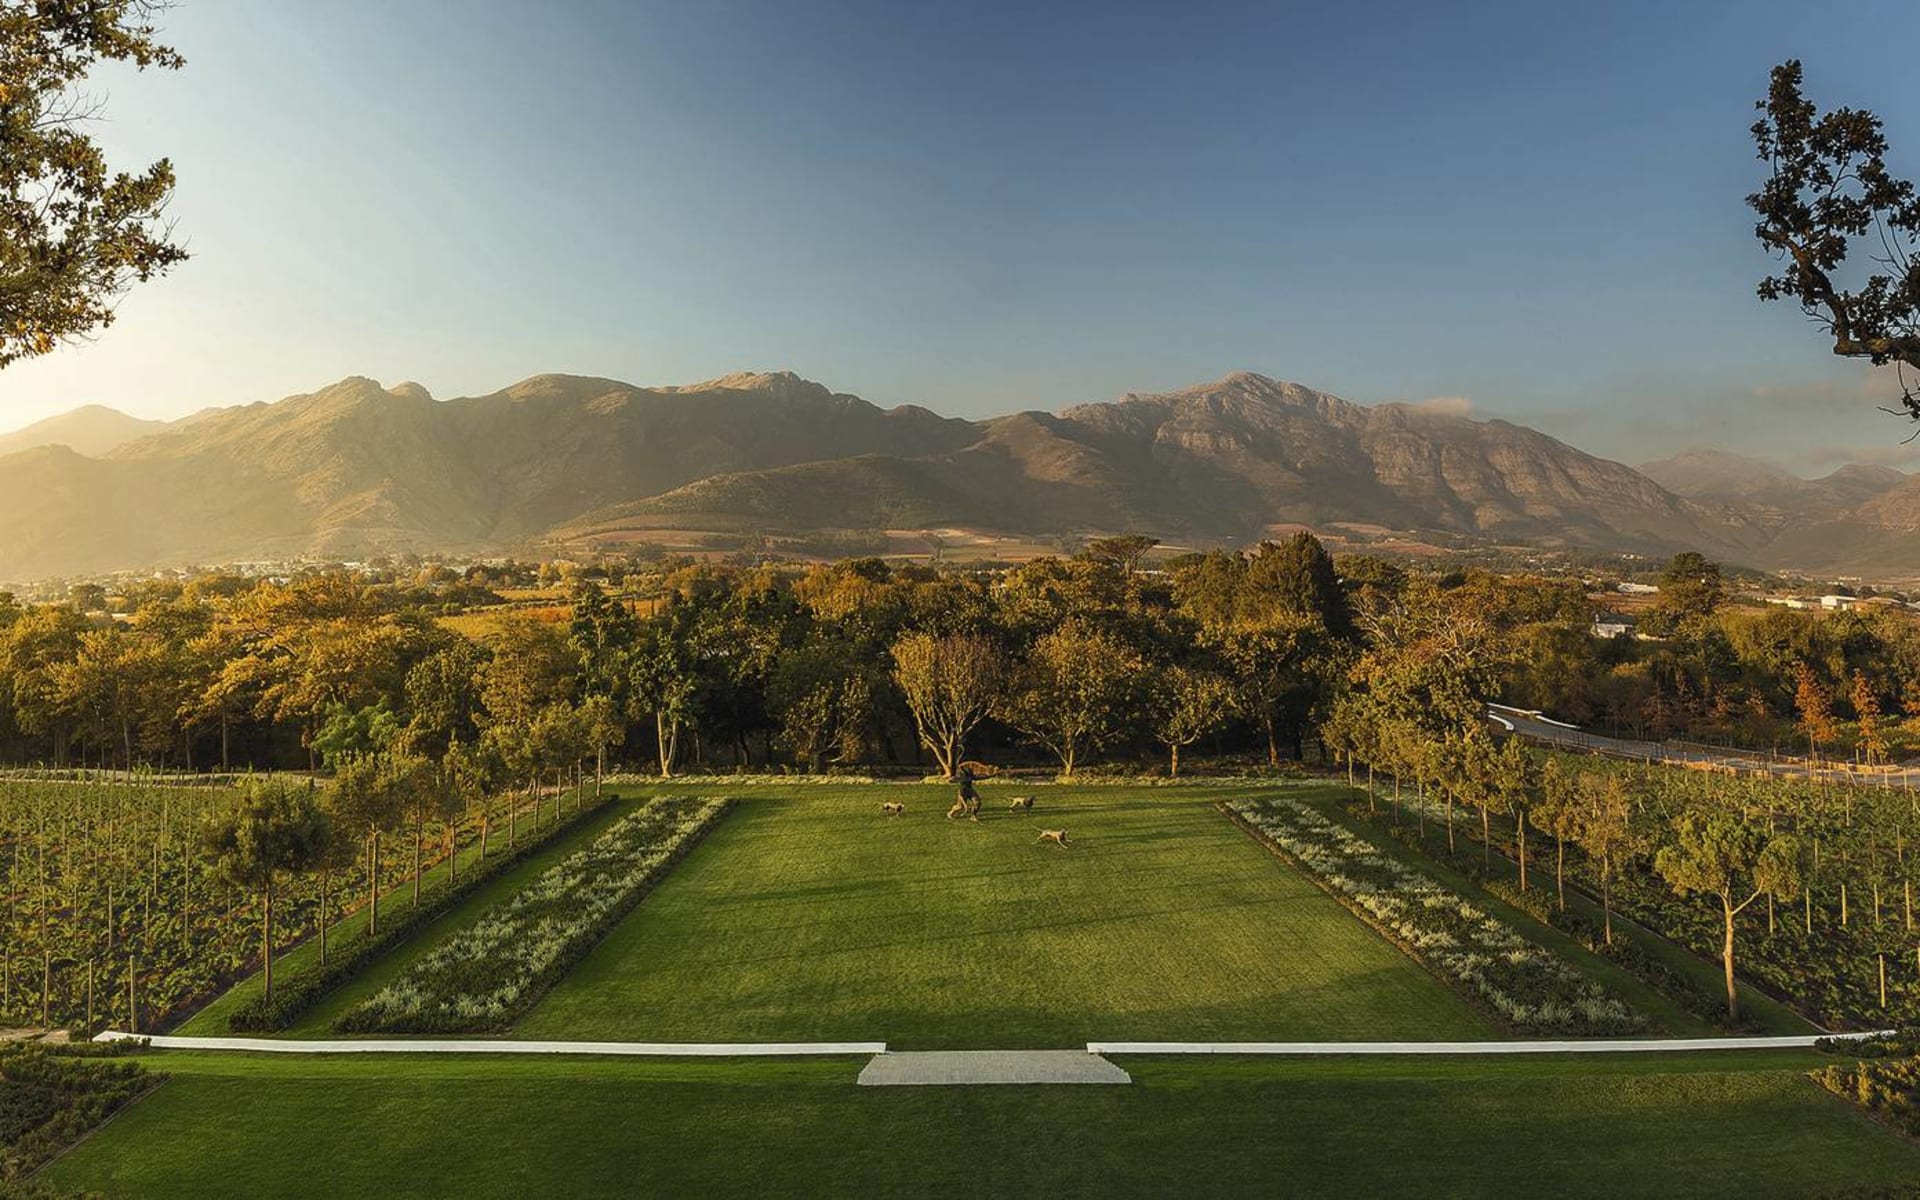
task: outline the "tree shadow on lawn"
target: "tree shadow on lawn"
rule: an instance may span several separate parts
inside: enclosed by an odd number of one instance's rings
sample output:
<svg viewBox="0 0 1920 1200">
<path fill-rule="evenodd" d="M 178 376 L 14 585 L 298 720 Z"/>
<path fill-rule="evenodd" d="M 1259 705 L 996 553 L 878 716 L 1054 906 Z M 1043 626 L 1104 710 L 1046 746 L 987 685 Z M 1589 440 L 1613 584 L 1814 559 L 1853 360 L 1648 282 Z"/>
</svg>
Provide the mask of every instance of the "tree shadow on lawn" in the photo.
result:
<svg viewBox="0 0 1920 1200">
<path fill-rule="evenodd" d="M 918 1003 L 894 1003 L 890 995 L 818 979 L 798 989 L 783 984 L 726 995 L 697 1020 L 653 1029 L 637 1027 L 629 1035 L 639 1039 L 688 1040 L 885 1040 L 893 1050 L 1079 1048 L 1094 1040 L 1215 1041 L 1497 1040 L 1506 1037 L 1449 994 L 1425 1012 L 1379 1012 L 1366 1001 L 1405 979 L 1383 967 L 1316 984 L 1253 985 L 1236 994 L 1212 998 L 1145 995 L 1090 980 L 1017 980 L 1008 985 L 1041 985 L 1025 995 L 1008 995 L 1009 987 L 971 978 L 962 986 L 935 989 Z M 1154 994 L 1182 986 L 1185 980 L 1165 974 L 1141 982 Z"/>
<path fill-rule="evenodd" d="M 1014 938 L 1043 933 L 1126 925 L 1175 917 L 1201 918 L 1209 915 L 1252 909 L 1306 909 L 1317 918 L 1325 903 L 1319 896 L 1257 897 L 1146 906 L 1117 906 L 1111 911 L 1069 916 L 1046 916 L 1026 905 L 1020 918 L 1010 920 L 984 915 L 963 917 L 951 912 L 900 913 L 864 918 L 856 922 L 833 922 L 801 917 L 782 923 L 763 923 L 753 932 L 769 939 L 838 923 L 859 929 L 859 947 L 877 953 L 945 943 Z M 719 966 L 806 959 L 818 946 L 800 945 L 766 953 L 738 955 L 736 943 L 725 943 L 717 938 L 703 942 L 707 952 L 695 952 L 688 955 Z M 1280 931 L 1275 930 L 1275 954 L 1285 954 Z M 905 931 L 891 936 L 884 931 L 888 926 Z M 1164 893 L 1142 888 L 1164 901 Z M 1169 931 L 1169 939 L 1177 942 L 1179 931 Z M 1362 927 L 1371 939 L 1378 937 Z"/>
<path fill-rule="evenodd" d="M 1079 908 L 1093 902 L 1087 879 L 1060 882 L 1057 896 L 1051 879 L 1029 866 L 1017 865 L 985 870 L 955 869 L 921 874 L 876 876 L 780 887 L 755 886 L 751 892 L 712 890 L 711 899 L 716 908 L 747 911 L 802 906 L 818 902 L 898 902 L 895 906 L 925 907 L 932 893 L 953 884 L 947 894 L 968 907 L 984 904 L 1035 906 L 1062 902 Z M 1182 891 L 1235 887 L 1264 892 L 1250 901 L 1292 898 L 1261 889 L 1261 881 L 1249 880 L 1244 873 L 1178 864 L 1143 864 L 1137 869 L 1097 879 L 1099 899 L 1109 902 L 1156 895 L 1163 900 Z M 1178 906 L 1168 909 L 1124 909 L 1128 912 L 1179 911 Z M 993 889 L 976 886 L 984 881 L 1006 881 Z M 939 915 L 950 916 L 950 908 Z"/>
</svg>

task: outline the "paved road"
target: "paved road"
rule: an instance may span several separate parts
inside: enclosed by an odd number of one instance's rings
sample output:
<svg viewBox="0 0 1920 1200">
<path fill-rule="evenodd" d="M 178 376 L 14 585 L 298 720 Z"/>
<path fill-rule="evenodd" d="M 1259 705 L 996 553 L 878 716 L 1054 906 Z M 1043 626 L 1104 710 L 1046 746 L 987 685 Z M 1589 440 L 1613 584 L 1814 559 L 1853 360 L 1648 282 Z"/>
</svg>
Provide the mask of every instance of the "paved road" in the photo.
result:
<svg viewBox="0 0 1920 1200">
<path fill-rule="evenodd" d="M 1737 770 L 1743 773 L 1762 772 L 1785 778 L 1818 779 L 1871 786 L 1909 787 L 1909 773 L 1901 768 L 1875 774 L 1830 767 L 1815 767 L 1798 759 L 1775 759 L 1766 755 L 1734 750 L 1720 750 L 1688 744 L 1607 737 L 1547 718 L 1539 713 L 1490 703 L 1486 708 L 1489 719 L 1531 740 L 1563 748 L 1634 760 L 1661 762 L 1678 765 L 1708 765 Z"/>
</svg>

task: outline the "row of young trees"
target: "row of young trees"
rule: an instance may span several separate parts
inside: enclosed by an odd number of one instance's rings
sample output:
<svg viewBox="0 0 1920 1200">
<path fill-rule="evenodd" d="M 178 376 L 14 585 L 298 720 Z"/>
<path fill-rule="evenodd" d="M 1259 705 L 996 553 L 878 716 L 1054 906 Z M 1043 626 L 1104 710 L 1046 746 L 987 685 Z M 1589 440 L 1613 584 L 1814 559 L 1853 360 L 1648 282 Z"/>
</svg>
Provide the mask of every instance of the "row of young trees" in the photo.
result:
<svg viewBox="0 0 1920 1200">
<path fill-rule="evenodd" d="M 94 780 L 14 778 L 0 783 L 0 1021 L 77 1026 L 163 1018 L 210 997 L 227 982 L 264 964 L 268 999 L 274 991 L 274 951 L 293 940 L 316 935 L 319 967 L 327 967 L 330 935 L 353 913 L 352 939 L 371 941 L 385 928 L 384 907 L 399 902 L 412 914 L 421 909 L 423 880 L 437 867 L 436 895 L 457 892 L 466 871 L 556 830 L 565 813 L 582 811 L 593 783 L 581 770 L 564 770 L 531 792 L 522 780 L 492 774 L 482 752 L 456 745 L 438 759 L 402 750 L 353 752 L 340 759 L 330 778 L 261 775 L 209 786 L 142 772 Z"/>
<path fill-rule="evenodd" d="M 1522 894 L 1531 888 L 1530 870 L 1543 842 L 1551 843 L 1554 901 L 1565 910 L 1570 848 L 1577 877 L 1591 887 L 1601 906 L 1604 942 L 1613 944 L 1617 884 L 1629 874 L 1642 884 L 1663 882 L 1677 898 L 1700 897 L 1713 906 L 1719 917 L 1719 946 L 1729 1016 L 1740 1017 L 1735 965 L 1738 918 L 1758 901 L 1799 899 L 1806 884 L 1811 842 L 1713 806 L 1655 813 L 1622 773 L 1585 771 L 1531 753 L 1516 736 L 1497 739 L 1483 728 L 1468 727 L 1438 738 L 1392 726 L 1370 731 L 1342 719 L 1336 722 L 1340 754 L 1391 776 L 1397 797 L 1403 779 L 1413 779 L 1418 792 L 1400 806 L 1414 811 L 1424 840 L 1429 818 L 1444 833 L 1448 854 L 1456 852 L 1456 809 L 1477 814 L 1484 870 L 1496 852 L 1512 857 Z M 1376 796 L 1369 778 L 1369 808 Z M 1507 825 L 1496 834 L 1495 819 Z"/>
<path fill-rule="evenodd" d="M 1411 812 L 1420 840 L 1444 835 L 1446 854 L 1456 853 L 1460 817 L 1477 818 L 1481 870 L 1504 855 L 1525 894 L 1538 858 L 1551 854 L 1554 903 L 1564 912 L 1570 882 L 1589 891 L 1600 905 L 1604 943 L 1613 944 L 1615 914 L 1623 905 L 1642 924 L 1722 960 L 1728 1016 L 1739 1019 L 1738 969 L 1826 1021 L 1855 1024 L 1920 1013 L 1920 937 L 1914 925 L 1912 846 L 1920 833 L 1920 800 L 1905 788 L 1834 780 L 1734 774 L 1533 750 L 1446 699 L 1458 672 L 1436 668 L 1419 694 L 1359 685 L 1338 700 L 1324 730 L 1329 745 L 1374 810 L 1385 778 L 1390 779 L 1395 821 Z M 1432 643 L 1414 640 L 1397 652 L 1370 648 L 1358 677 L 1377 670 L 1372 660 L 1410 654 L 1429 663 L 1443 662 Z M 1900 987 L 1888 995 L 1889 969 Z"/>
</svg>

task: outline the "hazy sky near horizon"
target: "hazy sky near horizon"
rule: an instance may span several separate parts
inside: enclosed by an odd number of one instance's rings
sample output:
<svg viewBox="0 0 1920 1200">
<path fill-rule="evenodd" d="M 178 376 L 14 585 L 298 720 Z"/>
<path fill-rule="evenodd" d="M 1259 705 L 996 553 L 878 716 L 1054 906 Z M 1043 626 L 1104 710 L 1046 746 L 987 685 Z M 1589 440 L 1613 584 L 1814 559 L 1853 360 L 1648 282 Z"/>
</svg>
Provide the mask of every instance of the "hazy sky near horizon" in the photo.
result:
<svg viewBox="0 0 1920 1200">
<path fill-rule="evenodd" d="M 677 384 L 745 369 L 787 368 L 871 400 L 975 417 L 1176 387 L 1246 368 L 1363 401 L 1435 399 L 1524 423 L 1634 463 L 1697 444 L 1765 454 L 1812 473 L 1855 458 L 1920 468 L 1907 426 L 1874 410 L 1891 388 L 1863 366 L 1836 361 L 1794 307 L 1758 304 L 1753 285 L 1768 268 L 1742 201 L 1761 176 L 1746 130 L 1772 63 L 1800 56 L 1819 104 L 1867 106 L 1887 120 L 1896 171 L 1920 177 L 1920 93 L 1910 76 L 1920 5 L 1871 1 L 1846 8 L 1765 0 L 1600 4 L 1027 4 L 692 0 L 685 3 L 179 0 L 166 29 L 189 63 L 180 73 L 102 75 L 111 120 L 97 130 L 120 166 L 171 155 L 180 178 L 173 213 L 194 257 L 163 281 L 136 288 L 98 340 L 0 371 L 0 431 L 88 402 L 158 417 L 312 390 L 349 373 L 419 381 L 440 397 L 487 392 L 545 370 Z"/>
</svg>

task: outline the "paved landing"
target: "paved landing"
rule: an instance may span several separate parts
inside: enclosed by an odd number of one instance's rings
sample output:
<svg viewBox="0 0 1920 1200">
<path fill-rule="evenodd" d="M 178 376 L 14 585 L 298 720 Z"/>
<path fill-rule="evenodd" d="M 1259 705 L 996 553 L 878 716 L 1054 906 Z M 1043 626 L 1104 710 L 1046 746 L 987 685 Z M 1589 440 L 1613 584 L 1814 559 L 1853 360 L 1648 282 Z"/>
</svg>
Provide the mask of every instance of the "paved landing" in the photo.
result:
<svg viewBox="0 0 1920 1200">
<path fill-rule="evenodd" d="M 919 1086 L 1019 1084 L 1130 1084 L 1132 1079 L 1124 1070 L 1099 1055 L 1082 1050 L 1033 1050 L 1025 1051 L 947 1051 L 891 1052 L 875 1055 L 862 1071 L 857 1083 L 868 1086 Z"/>
</svg>

